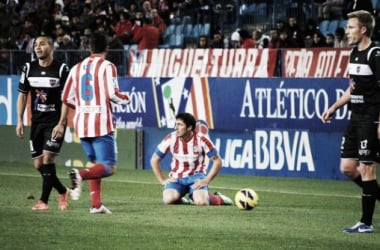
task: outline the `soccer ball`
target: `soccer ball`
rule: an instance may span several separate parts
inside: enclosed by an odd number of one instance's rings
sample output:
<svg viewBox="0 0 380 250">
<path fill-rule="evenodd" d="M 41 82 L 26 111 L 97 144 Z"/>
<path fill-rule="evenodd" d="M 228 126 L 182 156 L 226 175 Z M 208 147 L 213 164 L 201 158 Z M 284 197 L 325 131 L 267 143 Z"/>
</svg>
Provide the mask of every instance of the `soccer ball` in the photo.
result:
<svg viewBox="0 0 380 250">
<path fill-rule="evenodd" d="M 259 197 L 257 193 L 253 190 L 248 188 L 245 188 L 240 190 L 235 194 L 235 198 L 234 198 L 236 206 L 240 209 L 243 210 L 250 210 L 254 208 L 258 205 Z"/>
</svg>

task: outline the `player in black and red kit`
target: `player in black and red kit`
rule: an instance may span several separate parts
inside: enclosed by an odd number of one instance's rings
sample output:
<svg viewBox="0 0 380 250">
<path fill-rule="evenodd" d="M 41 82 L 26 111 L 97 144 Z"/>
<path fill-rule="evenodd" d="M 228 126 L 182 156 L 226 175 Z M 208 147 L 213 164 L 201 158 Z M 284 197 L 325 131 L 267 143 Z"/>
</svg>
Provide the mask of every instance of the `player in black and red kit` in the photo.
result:
<svg viewBox="0 0 380 250">
<path fill-rule="evenodd" d="M 55 156 L 59 154 L 64 139 L 52 140 L 52 130 L 59 120 L 61 111 L 61 93 L 67 78 L 69 71 L 69 67 L 65 64 L 58 61 L 53 58 L 53 54 L 54 48 L 52 39 L 45 36 L 38 36 L 34 43 L 34 50 L 37 60 L 27 63 L 23 66 L 18 89 L 19 93 L 17 104 L 17 122 L 16 133 L 18 137 L 23 138 L 24 134 L 24 114 L 27 102 L 27 97 L 30 92 L 31 96 L 31 117 L 32 121 L 30 137 L 30 150 L 32 158 L 34 161 L 34 167 L 42 174 L 42 193 L 40 199 L 31 210 L 39 211 L 48 210 L 48 202 L 51 191 L 54 187 L 59 193 L 58 202 L 58 208 L 61 210 L 67 210 L 68 206 L 67 202 L 70 190 L 61 183 L 56 174 L 55 160 Z"/>
<path fill-rule="evenodd" d="M 348 69 L 350 80 L 350 85 L 342 97 L 335 102 L 330 108 L 323 113 L 321 118 L 324 123 L 331 122 L 331 117 L 335 111 L 344 105 L 349 103 L 351 108 L 351 116 L 350 121 L 342 139 L 341 152 L 341 160 L 340 167 L 342 172 L 362 188 L 362 217 L 354 226 L 344 229 L 344 232 L 351 233 L 373 233 L 372 219 L 375 207 L 376 201 L 380 196 L 380 189 L 376 179 L 376 165 L 379 161 L 380 113 L 380 48 L 370 40 L 375 24 L 374 17 L 367 11 L 360 10 L 348 14 L 348 21 L 346 31 L 349 44 L 353 46 Z"/>
</svg>

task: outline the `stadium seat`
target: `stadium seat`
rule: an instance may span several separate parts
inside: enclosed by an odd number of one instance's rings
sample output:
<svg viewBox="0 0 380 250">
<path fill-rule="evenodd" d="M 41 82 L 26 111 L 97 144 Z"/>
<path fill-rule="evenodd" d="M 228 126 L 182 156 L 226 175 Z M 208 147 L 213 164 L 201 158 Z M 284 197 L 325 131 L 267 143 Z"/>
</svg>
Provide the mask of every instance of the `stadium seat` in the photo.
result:
<svg viewBox="0 0 380 250">
<path fill-rule="evenodd" d="M 171 24 L 168 26 L 167 27 L 164 33 L 164 37 L 168 37 L 175 32 L 176 28 L 176 25 L 172 24 Z"/>
<path fill-rule="evenodd" d="M 202 35 L 210 36 L 208 35 L 210 35 L 210 31 L 211 27 L 210 23 L 205 23 L 202 25 L 201 34 Z"/>
<path fill-rule="evenodd" d="M 183 48 L 184 46 L 184 35 L 182 34 L 173 34 L 170 36 L 170 40 L 169 44 L 170 48 Z"/>
<path fill-rule="evenodd" d="M 175 31 L 174 33 L 178 35 L 181 34 L 183 34 L 184 29 L 184 25 L 182 24 L 178 24 L 177 26 L 176 24 Z"/>
<path fill-rule="evenodd" d="M 185 24 L 183 28 L 183 33 L 185 37 L 190 37 L 192 34 L 193 25 L 191 24 Z"/>
<path fill-rule="evenodd" d="M 346 29 L 347 24 L 347 20 L 346 20 L 343 19 L 339 21 L 338 26 L 340 28 Z"/>
<path fill-rule="evenodd" d="M 335 34 L 335 32 L 338 26 L 339 22 L 339 20 L 333 19 L 335 20 L 331 20 L 328 25 L 327 32 L 326 34 L 332 33 L 330 34 Z"/>
<path fill-rule="evenodd" d="M 319 29 L 321 33 L 322 33 L 325 37 L 328 31 L 329 22 L 331 21 L 328 20 L 322 20 L 319 25 Z"/>
</svg>

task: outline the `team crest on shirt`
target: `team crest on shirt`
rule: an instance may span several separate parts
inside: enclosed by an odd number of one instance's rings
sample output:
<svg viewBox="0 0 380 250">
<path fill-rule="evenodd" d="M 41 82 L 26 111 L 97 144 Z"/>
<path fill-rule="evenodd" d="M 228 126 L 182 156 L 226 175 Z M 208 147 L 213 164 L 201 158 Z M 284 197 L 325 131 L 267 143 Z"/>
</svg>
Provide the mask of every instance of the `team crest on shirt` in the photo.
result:
<svg viewBox="0 0 380 250">
<path fill-rule="evenodd" d="M 360 71 L 360 66 L 357 66 L 356 70 L 356 74 L 357 72 L 359 75 Z"/>
<path fill-rule="evenodd" d="M 198 154 L 200 151 L 199 147 L 198 146 L 194 146 L 193 148 L 193 152 L 194 154 Z"/>
<path fill-rule="evenodd" d="M 53 86 L 51 87 L 55 86 L 57 81 L 54 79 L 50 79 L 49 82 L 50 86 Z"/>
</svg>

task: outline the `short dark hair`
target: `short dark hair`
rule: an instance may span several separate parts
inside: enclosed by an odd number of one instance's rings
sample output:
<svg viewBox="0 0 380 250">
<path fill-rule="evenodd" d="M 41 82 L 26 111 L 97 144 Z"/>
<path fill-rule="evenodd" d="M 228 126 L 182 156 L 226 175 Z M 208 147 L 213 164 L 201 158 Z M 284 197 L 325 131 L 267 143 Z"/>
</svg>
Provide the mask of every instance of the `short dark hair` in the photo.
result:
<svg viewBox="0 0 380 250">
<path fill-rule="evenodd" d="M 92 53 L 101 53 L 106 51 L 107 49 L 108 43 L 106 34 L 102 32 L 98 31 L 97 31 L 93 33 L 90 38 L 90 43 L 89 43 Z"/>
<path fill-rule="evenodd" d="M 185 123 L 187 127 L 192 126 L 192 130 L 194 130 L 195 129 L 196 121 L 193 115 L 189 113 L 179 113 L 178 115 L 177 113 L 176 119 L 180 119 L 181 120 Z"/>
</svg>

